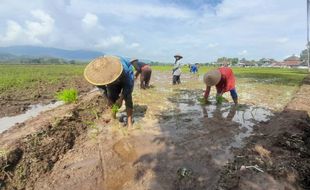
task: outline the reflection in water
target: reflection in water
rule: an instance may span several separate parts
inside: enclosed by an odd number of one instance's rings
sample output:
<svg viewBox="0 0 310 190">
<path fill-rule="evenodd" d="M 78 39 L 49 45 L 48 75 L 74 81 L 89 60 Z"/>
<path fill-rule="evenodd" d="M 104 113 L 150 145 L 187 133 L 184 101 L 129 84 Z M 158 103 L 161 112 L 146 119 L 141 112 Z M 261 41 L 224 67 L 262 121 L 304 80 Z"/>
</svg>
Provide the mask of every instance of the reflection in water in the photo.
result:
<svg viewBox="0 0 310 190">
<path fill-rule="evenodd" d="M 210 119 L 214 118 L 214 119 L 230 121 L 234 122 L 239 124 L 239 128 L 242 129 L 246 129 L 246 132 L 242 132 L 238 133 L 235 137 L 235 142 L 232 143 L 232 147 L 240 147 L 241 145 L 241 141 L 245 138 L 249 136 L 253 130 L 253 126 L 258 123 L 268 121 L 271 116 L 273 115 L 271 111 L 265 108 L 253 106 L 242 105 L 236 106 L 232 104 L 226 103 L 222 105 L 214 105 L 202 106 L 201 105 L 204 116 Z M 206 122 L 208 122 L 207 119 Z"/>
<path fill-rule="evenodd" d="M 199 85 L 194 86 L 199 78 L 193 79 L 184 75 L 182 85 L 177 87 L 170 87 L 171 83 L 164 79 L 170 79 L 170 75 L 154 75 L 154 80 L 157 88 L 139 92 L 134 97 L 136 102 L 142 103 L 149 106 L 146 115 L 143 120 L 138 121 L 137 124 L 145 126 L 143 132 L 137 132 L 129 138 L 131 142 L 117 142 L 112 149 L 115 154 L 122 160 L 121 165 L 127 165 L 135 170 L 135 178 L 124 182 L 121 189 L 188 189 L 203 190 L 214 189 L 223 165 L 232 157 L 231 148 L 242 146 L 242 140 L 252 134 L 253 126 L 262 121 L 267 121 L 272 115 L 271 111 L 260 107 L 242 105 L 237 107 L 230 103 L 225 103 L 221 105 L 216 105 L 215 100 L 211 98 L 212 105 L 201 105 L 198 100 L 203 94 L 203 90 L 199 90 Z M 114 171 L 107 175 L 117 176 Z M 192 82 L 186 83 L 187 80 Z M 135 160 L 133 164 L 131 160 Z M 127 160 L 124 158 L 131 158 Z"/>
<path fill-rule="evenodd" d="M 8 129 L 13 126 L 17 123 L 21 123 L 33 117 L 35 117 L 41 113 L 41 112 L 49 110 L 57 107 L 63 104 L 63 102 L 59 101 L 58 102 L 52 103 L 45 105 L 41 104 L 31 105 L 29 109 L 25 113 L 15 116 L 10 117 L 6 117 L 0 118 L 0 133 Z"/>
<path fill-rule="evenodd" d="M 233 147 L 237 148 L 242 146 L 242 142 L 245 138 L 250 136 L 253 131 L 253 127 L 260 122 L 268 121 L 271 116 L 273 115 L 271 111 L 265 108 L 245 105 L 240 105 L 236 106 L 232 103 L 224 103 L 220 105 L 216 105 L 214 97 L 209 100 L 213 103 L 209 105 L 201 105 L 198 100 L 201 93 L 193 91 L 181 90 L 176 98 L 172 101 L 176 104 L 175 114 L 172 120 L 174 120 L 178 130 L 183 130 L 185 135 L 187 129 L 198 130 L 196 133 L 206 133 L 205 138 L 213 139 L 213 140 L 205 142 L 205 145 L 212 147 L 208 150 L 212 156 L 214 161 L 219 165 L 224 165 L 231 156 L 231 148 Z M 167 122 L 166 123 L 162 123 L 162 125 L 171 125 L 171 123 Z M 176 133 L 177 134 L 182 134 L 182 132 L 170 132 L 170 134 Z M 200 141 L 196 138 L 192 137 L 196 141 Z M 193 130 L 191 133 L 195 133 Z M 177 126 L 182 126 L 181 128 Z M 189 141 L 186 141 L 187 144 Z"/>
</svg>

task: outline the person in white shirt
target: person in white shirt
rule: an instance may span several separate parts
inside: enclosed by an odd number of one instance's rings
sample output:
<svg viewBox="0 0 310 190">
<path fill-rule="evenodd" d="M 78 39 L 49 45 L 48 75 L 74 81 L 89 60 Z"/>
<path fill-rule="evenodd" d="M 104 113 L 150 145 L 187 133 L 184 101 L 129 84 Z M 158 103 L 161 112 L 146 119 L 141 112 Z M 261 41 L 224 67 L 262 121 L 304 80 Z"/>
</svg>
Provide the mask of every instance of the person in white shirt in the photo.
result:
<svg viewBox="0 0 310 190">
<path fill-rule="evenodd" d="M 182 83 L 181 82 L 180 80 L 181 70 L 181 66 L 179 62 L 177 62 L 183 58 L 181 55 L 176 55 L 174 56 L 175 60 L 175 64 L 174 65 L 172 75 L 173 73 L 173 82 L 172 80 L 173 85 L 178 84 Z"/>
</svg>

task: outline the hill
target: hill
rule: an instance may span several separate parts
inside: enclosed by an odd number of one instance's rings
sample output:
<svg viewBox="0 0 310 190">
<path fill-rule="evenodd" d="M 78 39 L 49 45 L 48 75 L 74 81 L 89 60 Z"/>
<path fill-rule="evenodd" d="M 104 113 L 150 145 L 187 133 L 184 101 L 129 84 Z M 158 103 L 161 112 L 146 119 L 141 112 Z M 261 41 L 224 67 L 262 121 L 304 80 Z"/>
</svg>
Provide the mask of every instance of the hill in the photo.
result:
<svg viewBox="0 0 310 190">
<path fill-rule="evenodd" d="M 7 47 L 0 47 L 0 58 L 1 60 L 5 60 L 16 59 L 16 57 L 38 58 L 43 57 L 50 57 L 59 58 L 67 60 L 76 60 L 85 61 L 93 59 L 99 56 L 102 56 L 103 54 L 102 52 L 86 50 L 67 50 L 63 49 L 46 47 L 32 46 L 11 46 Z"/>
</svg>

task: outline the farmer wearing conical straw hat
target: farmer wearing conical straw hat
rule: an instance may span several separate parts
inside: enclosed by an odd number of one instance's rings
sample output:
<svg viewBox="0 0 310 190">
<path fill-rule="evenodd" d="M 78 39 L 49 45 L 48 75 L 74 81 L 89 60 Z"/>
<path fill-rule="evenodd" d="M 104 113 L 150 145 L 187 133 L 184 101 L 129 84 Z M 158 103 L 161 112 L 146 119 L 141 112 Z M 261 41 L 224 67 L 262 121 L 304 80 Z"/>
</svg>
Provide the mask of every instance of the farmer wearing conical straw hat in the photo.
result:
<svg viewBox="0 0 310 190">
<path fill-rule="evenodd" d="M 140 85 L 141 89 L 144 89 L 149 88 L 149 83 L 151 78 L 152 70 L 150 66 L 150 65 L 147 64 L 142 62 L 135 58 L 131 60 L 131 64 L 132 64 L 136 71 L 135 75 L 135 79 L 137 79 L 140 74 Z"/>
<path fill-rule="evenodd" d="M 173 77 L 173 82 L 172 80 L 173 85 L 178 84 L 182 83 L 181 82 L 180 80 L 181 70 L 181 66 L 179 62 L 179 59 L 180 61 L 183 57 L 181 55 L 177 54 L 173 57 L 175 58 L 175 62 L 172 73 Z"/>
<path fill-rule="evenodd" d="M 123 100 L 125 100 L 126 109 L 127 115 L 127 126 L 132 127 L 133 102 L 132 101 L 132 93 L 134 85 L 134 76 L 133 72 L 132 67 L 129 61 L 121 57 L 111 56 L 100 57 L 95 59 L 89 63 L 86 67 L 84 71 L 84 76 L 87 81 L 102 90 L 109 101 L 109 105 L 111 106 L 116 104 L 119 108 L 122 104 Z"/>
<path fill-rule="evenodd" d="M 217 91 L 217 99 L 223 95 L 224 93 L 229 91 L 233 100 L 236 105 L 238 104 L 238 97 L 235 86 L 235 78 L 232 69 L 228 67 L 222 67 L 215 70 L 214 70 L 207 72 L 204 76 L 204 82 L 206 85 L 206 90 L 204 96 L 207 102 L 210 92 L 212 86 L 215 86 Z"/>
</svg>

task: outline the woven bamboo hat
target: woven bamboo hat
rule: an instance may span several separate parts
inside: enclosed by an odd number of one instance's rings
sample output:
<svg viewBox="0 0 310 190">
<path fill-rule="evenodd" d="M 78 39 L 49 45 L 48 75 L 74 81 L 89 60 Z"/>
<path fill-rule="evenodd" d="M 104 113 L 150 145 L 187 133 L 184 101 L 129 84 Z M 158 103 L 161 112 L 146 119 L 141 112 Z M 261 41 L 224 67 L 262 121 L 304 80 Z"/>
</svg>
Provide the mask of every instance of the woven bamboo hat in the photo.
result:
<svg viewBox="0 0 310 190">
<path fill-rule="evenodd" d="M 219 70 L 213 70 L 211 71 L 210 71 L 205 74 L 203 80 L 204 78 L 204 83 L 208 86 L 212 86 L 216 85 L 220 82 L 221 78 L 221 74 Z"/>
<path fill-rule="evenodd" d="M 87 81 L 92 84 L 98 86 L 106 85 L 111 83 L 118 79 L 118 78 L 121 74 L 123 70 L 123 67 L 119 58 L 114 56 L 106 56 L 102 57 L 99 57 L 90 62 L 86 67 L 84 71 L 84 76 Z"/>
<path fill-rule="evenodd" d="M 179 57 L 181 59 L 184 57 L 179 54 L 177 54 L 173 56 L 176 58 Z"/>
<path fill-rule="evenodd" d="M 138 61 L 138 59 L 136 58 L 132 58 L 130 61 L 130 63 L 132 63 L 136 61 Z"/>
</svg>

